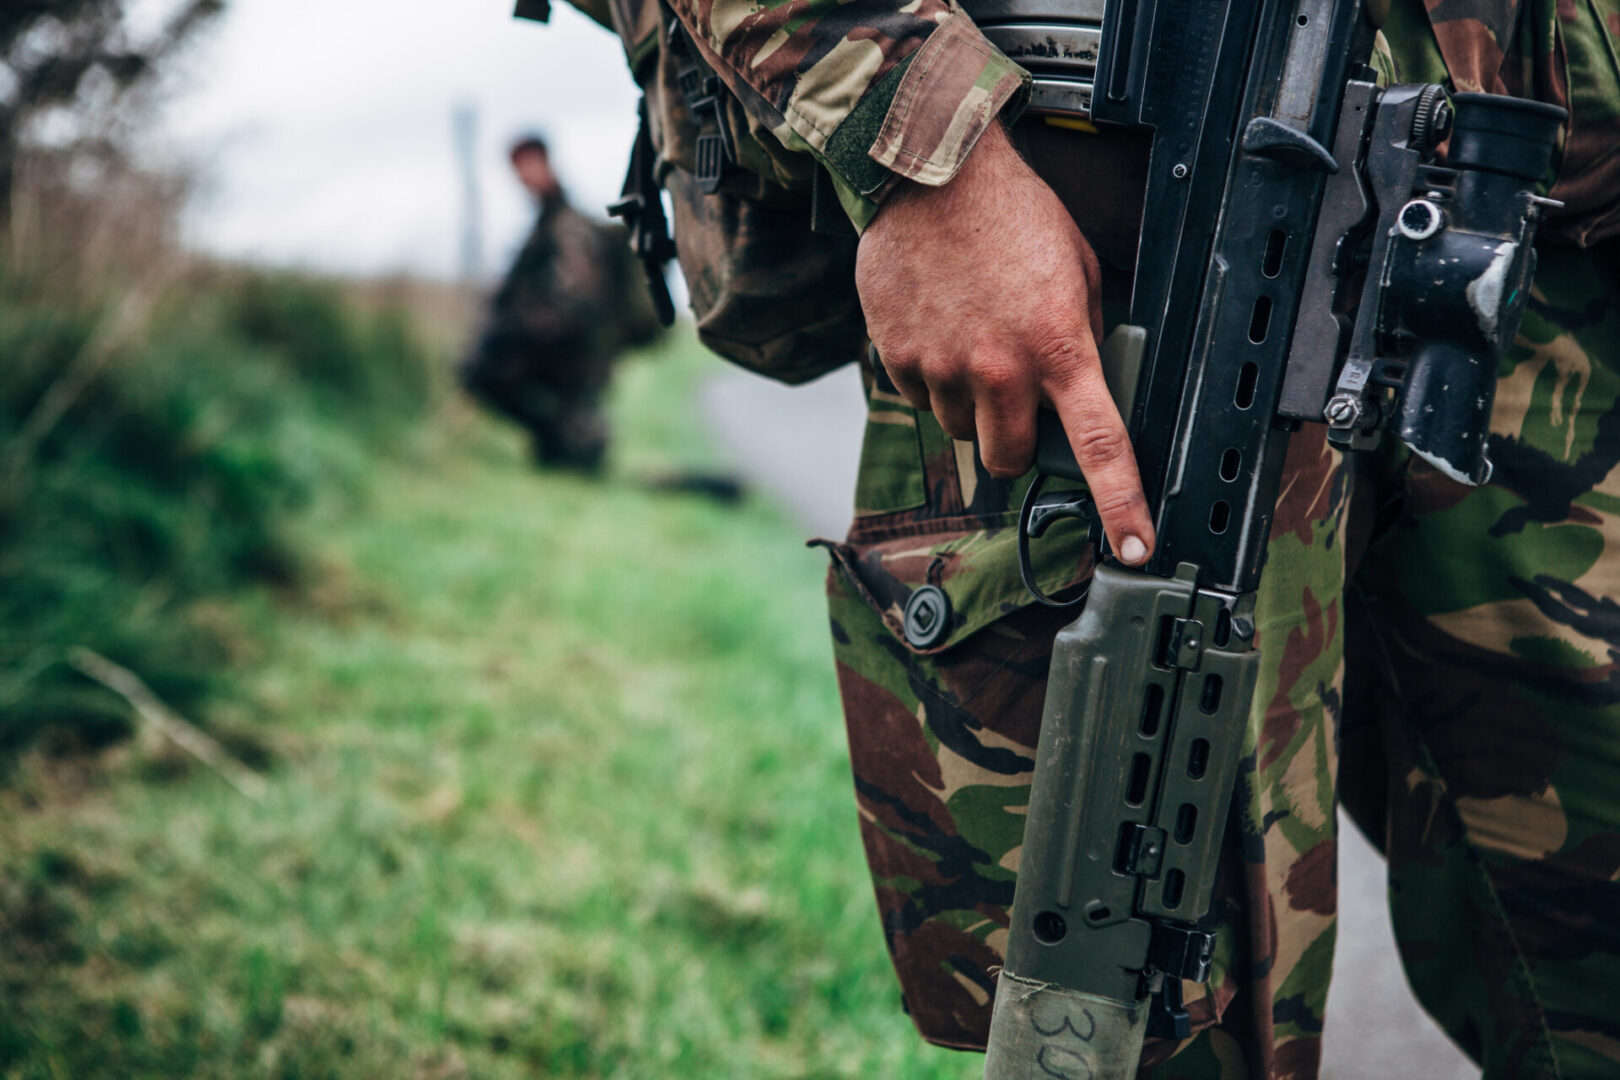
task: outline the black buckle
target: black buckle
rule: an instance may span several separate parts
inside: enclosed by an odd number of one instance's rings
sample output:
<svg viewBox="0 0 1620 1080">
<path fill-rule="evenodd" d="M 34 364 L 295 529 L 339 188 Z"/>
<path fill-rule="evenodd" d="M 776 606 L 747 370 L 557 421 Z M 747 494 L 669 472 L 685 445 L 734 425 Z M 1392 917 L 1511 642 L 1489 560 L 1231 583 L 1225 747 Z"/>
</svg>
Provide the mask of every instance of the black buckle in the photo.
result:
<svg viewBox="0 0 1620 1080">
<path fill-rule="evenodd" d="M 678 73 L 678 84 L 688 111 L 699 130 L 696 148 L 696 180 L 700 190 L 707 194 L 716 194 L 729 169 L 735 162 L 735 153 L 729 138 L 722 100 L 724 86 L 719 77 L 703 65 L 692 42 L 686 39 L 683 43 L 689 61 Z"/>
<path fill-rule="evenodd" d="M 706 72 L 695 62 L 691 62 L 678 73 L 679 86 L 687 107 L 694 116 L 707 111 L 717 105 L 720 82 L 716 75 Z"/>
<path fill-rule="evenodd" d="M 646 282 L 659 322 L 667 328 L 674 322 L 674 306 L 664 276 L 664 267 L 676 252 L 661 199 L 654 166 L 655 153 L 651 143 L 647 104 L 644 97 L 639 104 L 639 125 L 620 199 L 608 206 L 608 214 L 623 220 L 629 231 L 631 247 L 642 263 Z"/>
<path fill-rule="evenodd" d="M 721 134 L 703 131 L 698 137 L 696 148 L 696 169 L 695 178 L 700 190 L 709 195 L 717 193 L 724 178 L 729 159 L 726 141 Z"/>
</svg>

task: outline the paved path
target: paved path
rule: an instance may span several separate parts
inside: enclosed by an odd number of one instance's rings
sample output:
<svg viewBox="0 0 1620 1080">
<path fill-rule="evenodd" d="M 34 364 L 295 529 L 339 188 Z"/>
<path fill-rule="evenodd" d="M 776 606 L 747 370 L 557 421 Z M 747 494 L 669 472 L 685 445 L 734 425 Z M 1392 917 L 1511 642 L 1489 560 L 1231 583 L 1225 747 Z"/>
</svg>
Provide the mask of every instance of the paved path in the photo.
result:
<svg viewBox="0 0 1620 1080">
<path fill-rule="evenodd" d="M 1384 869 L 1380 857 L 1349 821 L 1341 818 L 1340 919 L 1335 976 L 1330 992 L 1325 1041 L 1325 1080 L 1475 1080 L 1479 1073 L 1414 1002 L 1400 969 L 1384 899 Z M 801 388 L 788 388 L 741 372 L 721 374 L 706 386 L 702 404 L 707 419 L 752 485 L 777 501 L 813 535 L 842 537 L 849 521 L 864 413 L 857 374 L 849 367 Z"/>
</svg>

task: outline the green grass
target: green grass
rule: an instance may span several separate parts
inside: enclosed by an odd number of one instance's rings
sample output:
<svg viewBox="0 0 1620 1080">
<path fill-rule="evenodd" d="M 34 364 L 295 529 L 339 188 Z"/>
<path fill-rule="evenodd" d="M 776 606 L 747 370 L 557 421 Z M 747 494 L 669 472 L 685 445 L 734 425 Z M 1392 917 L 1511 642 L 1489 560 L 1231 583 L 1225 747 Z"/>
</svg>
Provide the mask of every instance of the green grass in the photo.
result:
<svg viewBox="0 0 1620 1080">
<path fill-rule="evenodd" d="M 77 288 L 0 249 L 0 783 L 16 750 L 28 745 L 98 746 L 128 734 L 122 711 L 62 662 L 74 646 L 89 647 L 139 671 L 166 699 L 189 710 L 209 705 L 226 689 L 219 677 L 245 635 L 230 632 L 217 598 L 268 582 L 296 589 L 305 577 L 303 551 L 289 530 L 314 504 L 351 500 L 363 490 L 371 458 L 408 443 L 435 402 L 435 356 L 415 335 L 404 299 L 384 296 L 367 311 L 338 283 L 298 274 L 200 265 L 146 297 L 110 270 Z"/>
<path fill-rule="evenodd" d="M 516 435 L 458 413 L 403 460 L 378 463 L 364 506 L 335 505 L 299 527 L 325 573 L 312 598 L 294 601 L 263 591 L 232 599 L 229 615 L 267 642 L 214 724 L 267 747 L 270 796 L 255 806 L 208 772 L 132 743 L 85 762 L 26 756 L 0 802 L 0 1075 L 7 1077 L 280 1077 L 969 1078 L 982 1060 L 923 1046 L 900 1011 L 861 856 L 821 594 L 824 559 L 759 499 L 729 510 L 696 497 L 648 493 L 629 478 L 645 470 L 715 461 L 693 414 L 692 389 L 709 366 L 690 351 L 627 366 L 620 381 L 618 466 L 605 484 L 530 470 Z"/>
</svg>

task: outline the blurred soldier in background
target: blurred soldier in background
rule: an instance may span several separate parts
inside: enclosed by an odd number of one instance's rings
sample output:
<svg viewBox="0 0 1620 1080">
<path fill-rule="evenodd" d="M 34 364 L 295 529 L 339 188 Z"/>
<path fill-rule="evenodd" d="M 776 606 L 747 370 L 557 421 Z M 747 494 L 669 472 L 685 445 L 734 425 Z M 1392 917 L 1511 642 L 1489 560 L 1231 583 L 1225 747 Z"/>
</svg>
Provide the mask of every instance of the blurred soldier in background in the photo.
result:
<svg viewBox="0 0 1620 1080">
<path fill-rule="evenodd" d="M 592 220 L 571 207 L 542 139 L 530 134 L 512 145 L 510 157 L 516 176 L 541 208 L 536 225 L 492 299 L 485 327 L 459 372 L 463 387 L 482 403 L 523 425 L 531 434 L 533 455 L 538 464 L 593 471 L 602 465 L 610 432 L 600 404 L 616 357 L 624 349 L 652 342 L 660 329 L 621 228 Z"/>
</svg>

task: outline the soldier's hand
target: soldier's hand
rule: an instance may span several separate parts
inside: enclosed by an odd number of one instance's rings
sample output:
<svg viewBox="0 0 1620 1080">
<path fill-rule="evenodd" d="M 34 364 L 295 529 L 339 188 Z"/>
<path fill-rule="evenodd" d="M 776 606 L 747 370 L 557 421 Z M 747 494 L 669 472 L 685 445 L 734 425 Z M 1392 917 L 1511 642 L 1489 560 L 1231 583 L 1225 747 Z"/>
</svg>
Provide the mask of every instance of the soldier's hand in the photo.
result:
<svg viewBox="0 0 1620 1080">
<path fill-rule="evenodd" d="M 945 431 L 957 439 L 976 439 L 983 464 L 994 475 L 1015 478 L 1031 468 L 1038 406 L 1050 406 L 1060 417 L 1115 553 L 1127 564 L 1143 563 L 1155 545 L 1153 529 L 1127 430 L 1106 388 L 1097 345 L 1102 335 L 1098 260 L 1053 191 L 1024 164 L 999 125 L 991 125 L 951 183 L 935 188 L 909 183 L 889 196 L 863 235 L 858 250 L 857 283 L 870 335 L 894 384 L 914 407 L 933 411 Z"/>
</svg>

